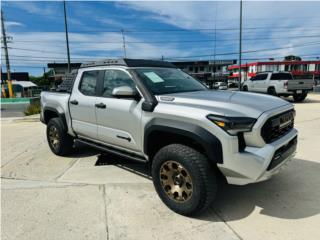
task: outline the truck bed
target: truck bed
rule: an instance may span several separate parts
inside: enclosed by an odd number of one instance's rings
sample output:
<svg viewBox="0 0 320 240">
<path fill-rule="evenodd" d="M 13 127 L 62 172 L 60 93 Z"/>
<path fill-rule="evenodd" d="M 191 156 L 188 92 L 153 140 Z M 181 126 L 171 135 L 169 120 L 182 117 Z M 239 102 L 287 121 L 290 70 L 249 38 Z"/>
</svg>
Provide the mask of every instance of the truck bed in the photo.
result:
<svg viewBox="0 0 320 240">
<path fill-rule="evenodd" d="M 70 119 L 69 108 L 68 104 L 69 104 L 70 93 L 65 92 L 43 91 L 41 93 L 41 100 L 40 98 L 41 104 L 41 117 L 45 117 L 43 116 L 42 116 L 44 108 L 45 109 L 52 109 L 56 110 L 60 114 L 64 114 L 67 120 Z"/>
<path fill-rule="evenodd" d="M 301 90 L 312 90 L 313 86 L 313 80 L 311 79 L 293 79 L 288 81 L 288 91 Z"/>
</svg>

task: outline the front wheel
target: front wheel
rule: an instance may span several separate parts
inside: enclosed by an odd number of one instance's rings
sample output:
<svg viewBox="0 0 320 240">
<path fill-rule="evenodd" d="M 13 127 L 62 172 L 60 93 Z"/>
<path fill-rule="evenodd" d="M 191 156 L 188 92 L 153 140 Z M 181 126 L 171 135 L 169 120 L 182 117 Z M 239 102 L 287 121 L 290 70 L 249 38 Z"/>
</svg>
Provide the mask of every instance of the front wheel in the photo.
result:
<svg viewBox="0 0 320 240">
<path fill-rule="evenodd" d="M 306 96 L 307 98 L 307 93 L 303 93 L 301 94 L 295 94 L 294 93 L 293 98 L 295 102 L 300 102 L 304 100 L 305 100 Z"/>
<path fill-rule="evenodd" d="M 184 215 L 194 215 L 201 212 L 211 205 L 215 197 L 217 190 L 217 170 L 211 167 L 206 157 L 202 154 L 194 149 L 184 145 L 178 144 L 172 144 L 162 148 L 155 156 L 152 165 L 152 175 L 155 188 L 160 198 L 169 208 L 178 213 Z"/>
<path fill-rule="evenodd" d="M 51 119 L 50 119 L 47 125 L 47 140 L 50 148 L 53 153 L 60 156 L 64 156 L 71 152 L 73 148 L 73 140 L 74 140 L 64 129 L 62 120 L 59 118 L 53 118 Z"/>
</svg>

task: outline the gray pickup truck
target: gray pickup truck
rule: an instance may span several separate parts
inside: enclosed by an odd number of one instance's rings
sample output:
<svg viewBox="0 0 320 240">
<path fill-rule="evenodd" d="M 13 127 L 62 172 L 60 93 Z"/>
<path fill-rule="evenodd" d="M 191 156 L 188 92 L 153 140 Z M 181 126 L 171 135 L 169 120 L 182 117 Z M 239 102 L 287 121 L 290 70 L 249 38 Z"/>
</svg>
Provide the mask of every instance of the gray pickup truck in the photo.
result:
<svg viewBox="0 0 320 240">
<path fill-rule="evenodd" d="M 106 60 L 85 64 L 65 82 L 59 92 L 41 92 L 41 121 L 47 125 L 47 139 L 52 152 L 58 155 L 70 154 L 74 147 L 74 142 L 80 142 L 101 150 L 122 156 L 131 160 L 150 164 L 154 186 L 162 201 L 171 209 L 183 215 L 193 215 L 202 211 L 212 204 L 217 192 L 219 180 L 223 179 L 232 184 L 242 185 L 267 180 L 280 169 L 295 154 L 297 142 L 297 131 L 294 127 L 295 112 L 292 104 L 277 97 L 241 92 L 209 90 L 201 83 L 168 62 L 131 59 L 120 59 L 118 60 Z"/>
</svg>

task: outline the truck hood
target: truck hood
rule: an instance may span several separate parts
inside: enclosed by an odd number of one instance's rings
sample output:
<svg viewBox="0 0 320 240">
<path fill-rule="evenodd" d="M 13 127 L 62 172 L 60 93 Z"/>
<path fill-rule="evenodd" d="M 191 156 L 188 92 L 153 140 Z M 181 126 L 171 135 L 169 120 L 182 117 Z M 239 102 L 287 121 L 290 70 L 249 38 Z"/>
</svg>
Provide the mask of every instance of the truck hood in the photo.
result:
<svg viewBox="0 0 320 240">
<path fill-rule="evenodd" d="M 243 92 L 229 91 L 211 91 L 201 91 L 169 94 L 158 96 L 159 102 L 165 102 L 171 104 L 181 105 L 199 108 L 206 109 L 212 113 L 212 114 L 216 114 L 228 116 L 247 116 L 257 118 L 264 112 L 281 107 L 292 104 L 280 98 L 261 94 Z"/>
</svg>

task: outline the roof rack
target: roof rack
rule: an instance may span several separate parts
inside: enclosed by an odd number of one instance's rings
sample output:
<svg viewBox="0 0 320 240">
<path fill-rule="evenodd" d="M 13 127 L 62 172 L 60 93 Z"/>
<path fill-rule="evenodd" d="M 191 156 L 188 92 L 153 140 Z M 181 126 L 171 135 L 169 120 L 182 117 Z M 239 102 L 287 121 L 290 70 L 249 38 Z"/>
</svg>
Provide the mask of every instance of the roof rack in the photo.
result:
<svg viewBox="0 0 320 240">
<path fill-rule="evenodd" d="M 121 65 L 126 66 L 126 64 L 123 59 L 103 59 L 105 60 L 94 61 L 86 63 L 82 63 L 80 67 L 81 68 L 89 67 L 102 66 L 117 65 Z"/>
<path fill-rule="evenodd" d="M 101 66 L 118 66 L 137 67 L 160 67 L 173 68 L 177 68 L 172 63 L 164 61 L 157 60 L 137 59 L 130 59 L 124 58 L 122 59 L 108 59 L 90 62 L 81 64 L 80 68 L 92 67 Z"/>
</svg>

